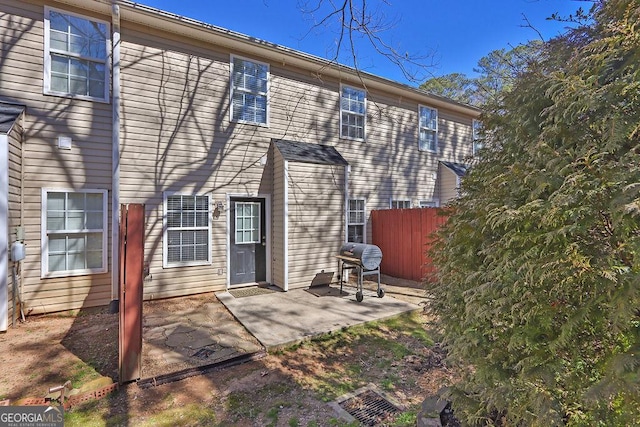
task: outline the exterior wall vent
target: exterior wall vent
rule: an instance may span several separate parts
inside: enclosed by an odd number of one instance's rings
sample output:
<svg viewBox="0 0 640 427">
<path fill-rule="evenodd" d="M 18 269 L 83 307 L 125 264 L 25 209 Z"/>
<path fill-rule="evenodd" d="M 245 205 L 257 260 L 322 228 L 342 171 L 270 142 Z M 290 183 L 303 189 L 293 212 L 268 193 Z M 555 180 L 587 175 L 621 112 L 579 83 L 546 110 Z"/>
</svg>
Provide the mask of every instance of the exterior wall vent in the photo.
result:
<svg viewBox="0 0 640 427">
<path fill-rule="evenodd" d="M 72 137 L 67 137 L 61 136 L 57 138 L 57 144 L 59 149 L 61 149 L 70 150 L 72 146 Z"/>
</svg>

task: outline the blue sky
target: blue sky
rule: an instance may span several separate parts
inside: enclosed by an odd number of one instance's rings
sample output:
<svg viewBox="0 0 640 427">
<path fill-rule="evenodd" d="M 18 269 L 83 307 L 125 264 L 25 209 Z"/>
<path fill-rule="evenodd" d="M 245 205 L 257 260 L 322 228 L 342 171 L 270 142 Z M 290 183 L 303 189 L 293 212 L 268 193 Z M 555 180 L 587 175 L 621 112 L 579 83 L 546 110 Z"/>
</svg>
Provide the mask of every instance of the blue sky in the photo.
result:
<svg viewBox="0 0 640 427">
<path fill-rule="evenodd" d="M 567 24 L 546 20 L 554 12 L 566 17 L 581 7 L 588 9 L 590 3 L 577 0 L 390 0 L 369 0 L 366 5 L 378 7 L 391 27 L 379 35 L 401 52 L 423 56 L 430 65 L 428 72 L 435 76 L 457 72 L 473 76 L 478 60 L 493 50 L 514 46 L 532 39 L 539 39 L 537 32 L 525 26 L 524 16 L 546 40 L 563 32 Z M 144 4 L 322 57 L 332 57 L 337 38 L 336 27 L 313 28 L 313 17 L 300 11 L 305 3 L 311 6 L 320 0 L 239 0 L 231 1 L 211 0 L 205 1 L 183 0 L 139 0 Z M 360 69 L 394 80 L 411 84 L 397 67 L 372 49 L 369 43 L 359 39 L 356 49 Z M 346 51 L 340 61 L 351 65 Z M 315 19 L 323 16 L 320 12 Z"/>
</svg>

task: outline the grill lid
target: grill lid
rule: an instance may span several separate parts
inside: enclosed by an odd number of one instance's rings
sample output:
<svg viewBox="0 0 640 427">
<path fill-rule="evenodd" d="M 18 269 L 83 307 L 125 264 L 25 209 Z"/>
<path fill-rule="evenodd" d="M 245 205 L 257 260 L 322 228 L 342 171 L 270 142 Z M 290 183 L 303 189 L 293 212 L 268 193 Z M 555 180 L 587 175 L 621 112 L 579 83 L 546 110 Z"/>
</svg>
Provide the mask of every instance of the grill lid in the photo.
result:
<svg viewBox="0 0 640 427">
<path fill-rule="evenodd" d="M 378 246 L 369 244 L 357 243 L 348 242 L 342 245 L 339 252 L 339 256 L 350 258 L 349 262 L 356 263 L 367 270 L 374 270 L 378 268 L 382 259 L 382 251 Z"/>
</svg>

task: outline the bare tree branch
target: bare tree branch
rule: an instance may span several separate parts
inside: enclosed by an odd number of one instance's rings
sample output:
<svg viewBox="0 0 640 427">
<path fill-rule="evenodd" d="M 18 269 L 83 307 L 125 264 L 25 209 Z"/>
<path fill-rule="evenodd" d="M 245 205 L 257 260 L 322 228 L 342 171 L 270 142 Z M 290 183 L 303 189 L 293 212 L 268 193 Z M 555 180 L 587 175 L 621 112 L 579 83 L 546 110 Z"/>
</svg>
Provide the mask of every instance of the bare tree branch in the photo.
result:
<svg viewBox="0 0 640 427">
<path fill-rule="evenodd" d="M 298 5 L 303 14 L 313 22 L 305 37 L 317 30 L 337 29 L 336 44 L 330 57 L 330 61 L 339 62 L 344 46 L 350 50 L 350 58 L 356 71 L 361 71 L 358 50 L 358 38 L 362 37 L 373 49 L 376 53 L 399 68 L 405 78 L 412 82 L 422 82 L 428 76 L 433 74 L 428 70 L 433 66 L 433 54 L 423 56 L 404 51 L 383 37 L 382 33 L 397 27 L 400 19 L 391 19 L 382 6 L 391 7 L 390 3 L 386 0 L 379 0 L 373 4 L 364 0 L 343 0 L 337 2 L 333 0 L 299 0 Z"/>
<path fill-rule="evenodd" d="M 526 28 L 528 28 L 532 30 L 537 34 L 539 39 L 544 42 L 545 41 L 543 36 L 539 30 L 532 25 L 530 21 L 524 13 L 522 14 L 523 18 L 523 21 L 526 23 L 523 25 L 521 25 L 521 27 Z"/>
</svg>

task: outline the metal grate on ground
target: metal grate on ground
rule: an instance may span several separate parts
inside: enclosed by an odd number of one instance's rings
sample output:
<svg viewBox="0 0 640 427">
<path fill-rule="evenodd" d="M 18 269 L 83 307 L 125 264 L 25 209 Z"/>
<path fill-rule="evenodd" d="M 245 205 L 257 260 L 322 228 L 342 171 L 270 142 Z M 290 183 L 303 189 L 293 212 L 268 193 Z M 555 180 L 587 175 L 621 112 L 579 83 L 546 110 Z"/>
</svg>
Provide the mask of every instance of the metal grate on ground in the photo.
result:
<svg viewBox="0 0 640 427">
<path fill-rule="evenodd" d="M 354 392 L 337 399 L 333 405 L 334 409 L 339 409 L 346 412 L 349 416 L 358 421 L 361 425 L 368 426 L 376 426 L 380 425 L 393 416 L 401 412 L 404 409 L 397 403 L 392 403 L 390 398 L 386 396 L 373 385 L 369 385 Z"/>
<path fill-rule="evenodd" d="M 277 292 L 276 290 L 263 287 L 248 287 L 246 288 L 234 289 L 227 291 L 236 298 L 239 298 L 260 295 L 267 294 Z"/>
</svg>

